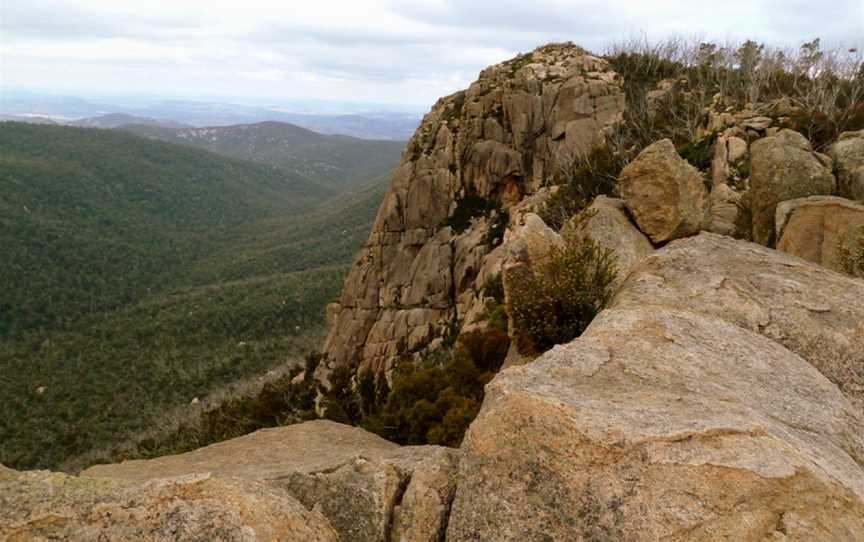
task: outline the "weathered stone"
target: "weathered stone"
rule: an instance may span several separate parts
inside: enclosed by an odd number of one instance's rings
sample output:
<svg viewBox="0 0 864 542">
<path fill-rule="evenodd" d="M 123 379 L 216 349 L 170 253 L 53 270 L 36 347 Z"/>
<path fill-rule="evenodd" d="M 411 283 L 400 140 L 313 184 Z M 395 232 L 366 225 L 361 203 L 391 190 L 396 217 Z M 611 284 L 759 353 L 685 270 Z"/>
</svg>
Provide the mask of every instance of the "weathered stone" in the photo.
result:
<svg viewBox="0 0 864 542">
<path fill-rule="evenodd" d="M 790 255 L 726 237 L 704 233 L 699 236 L 670 246 L 644 259 L 613 303 L 614 307 L 639 307 L 651 304 L 684 308 L 689 311 L 723 318 L 739 326 L 772 339 L 809 362 L 838 387 L 864 413 L 864 302 L 864 283 L 860 281 Z"/>
<path fill-rule="evenodd" d="M 627 215 L 626 207 L 623 200 L 598 196 L 582 214 L 568 221 L 561 233 L 566 242 L 576 243 L 589 239 L 601 247 L 614 252 L 617 271 L 614 287 L 620 286 L 636 263 L 652 252 L 654 248 L 648 238 L 633 225 Z"/>
<path fill-rule="evenodd" d="M 698 233 L 703 228 L 707 207 L 707 196 L 701 174 L 678 155 L 671 141 L 666 138 L 645 148 L 636 159 L 625 167 L 619 176 L 619 190 L 641 231 L 648 235 L 655 244 Z"/>
<path fill-rule="evenodd" d="M 775 135 L 757 140 L 751 146 L 751 208 L 753 216 L 753 238 L 756 243 L 772 247 L 775 241 L 775 214 L 777 204 L 784 201 L 814 195 L 829 195 L 835 190 L 835 180 L 833 174 L 824 166 L 810 149 L 809 142 L 799 133 L 784 128 Z"/>
<path fill-rule="evenodd" d="M 436 542 L 446 526 L 450 506 L 455 490 L 455 472 L 456 464 L 454 452 L 443 448 L 424 447 L 420 448 L 406 448 L 383 459 L 369 460 L 361 456 L 349 462 L 321 471 L 308 473 L 294 472 L 280 478 L 272 483 L 294 495 L 310 509 L 320 509 L 344 540 L 373 541 L 387 542 L 393 540 Z"/>
<path fill-rule="evenodd" d="M 5 465 L 0 464 L 0 480 L 18 475 L 18 472 L 14 470 L 4 466 Z"/>
<path fill-rule="evenodd" d="M 714 186 L 709 196 L 709 219 L 705 229 L 711 232 L 731 236 L 735 235 L 737 227 L 736 223 L 739 211 L 740 193 L 724 183 Z"/>
<path fill-rule="evenodd" d="M 320 420 L 280 428 L 260 430 L 252 434 L 202 448 L 188 453 L 149 460 L 128 461 L 114 465 L 99 465 L 83 471 L 83 477 L 141 482 L 145 480 L 203 473 L 221 477 L 261 482 L 297 499 L 310 510 L 320 511 L 343 540 L 376 541 L 403 540 L 407 542 L 436 541 L 446 522 L 455 486 L 453 475 L 458 464 L 456 451 L 434 446 L 401 447 L 361 429 Z"/>
<path fill-rule="evenodd" d="M 726 145 L 728 152 L 728 163 L 737 163 L 746 157 L 748 149 L 748 145 L 746 141 L 739 137 L 732 136 L 725 138 Z"/>
<path fill-rule="evenodd" d="M 864 227 L 864 205 L 840 198 L 827 196 L 814 196 L 807 198 L 792 200 L 778 205 L 777 215 L 778 241 L 777 249 L 819 264 L 837 271 L 844 271 L 841 249 L 855 244 Z"/>
<path fill-rule="evenodd" d="M 864 534 L 864 416 L 842 392 L 818 370 L 818 360 L 808 359 L 810 339 L 819 336 L 845 343 L 847 355 L 862 356 L 861 305 L 864 284 L 756 245 L 704 233 L 697 237 L 676 241 L 643 260 L 627 281 L 611 308 L 601 313 L 581 338 L 552 350 L 531 364 L 505 370 L 487 386 L 484 406 L 465 438 L 458 487 L 448 529 L 448 540 L 859 540 Z M 798 334 L 800 324 L 809 326 L 804 334 Z"/>
<path fill-rule="evenodd" d="M 513 263 L 524 263 L 529 264 L 539 262 L 546 258 L 551 251 L 556 248 L 560 249 L 564 247 L 564 241 L 559 234 L 547 226 L 539 216 L 529 212 L 524 218 L 524 225 L 515 229 L 507 244 L 508 260 Z"/>
<path fill-rule="evenodd" d="M 124 542 L 131 540 L 174 541 L 190 541 L 212 540 L 246 542 L 254 540 L 278 542 L 335 542 L 341 539 L 319 512 L 308 510 L 291 496 L 260 482 L 218 479 L 206 474 L 193 475 L 136 483 L 125 481 L 72 476 L 44 471 L 24 472 L 13 478 L 0 478 L 0 539 L 11 541 L 47 540 Z"/>
<path fill-rule="evenodd" d="M 841 134 L 839 140 L 830 147 L 829 154 L 835 161 L 838 175 L 839 190 L 841 194 L 854 200 L 864 201 L 864 129 L 856 132 L 845 132 Z"/>
<path fill-rule="evenodd" d="M 741 124 L 744 128 L 748 128 L 757 131 L 764 131 L 768 129 L 774 121 L 770 117 L 760 116 L 756 116 L 742 121 Z"/>
<path fill-rule="evenodd" d="M 610 125 L 619 121 L 625 108 L 621 78 L 610 69 L 608 62 L 570 43 L 544 46 L 528 54 L 486 69 L 468 89 L 438 101 L 412 138 L 394 175 L 368 240 L 349 273 L 339 304 L 331 308 L 333 324 L 323 347 L 329 361 L 318 370 L 323 379 L 330 367 L 357 362 L 363 368 L 388 371 L 397 357 L 395 343 L 406 338 L 395 335 L 403 310 L 423 307 L 435 311 L 425 313 L 426 319 L 407 330 L 417 341 L 430 345 L 454 327 L 468 329 L 482 306 L 476 276 L 498 240 L 487 237 L 492 217 L 477 220 L 463 232 L 445 228 L 448 217 L 460 211 L 459 202 L 479 198 L 500 206 L 517 227 L 527 211 L 537 212 L 538 208 L 524 205 L 544 188 L 555 171 L 561 149 L 584 154 L 599 142 Z"/>
</svg>

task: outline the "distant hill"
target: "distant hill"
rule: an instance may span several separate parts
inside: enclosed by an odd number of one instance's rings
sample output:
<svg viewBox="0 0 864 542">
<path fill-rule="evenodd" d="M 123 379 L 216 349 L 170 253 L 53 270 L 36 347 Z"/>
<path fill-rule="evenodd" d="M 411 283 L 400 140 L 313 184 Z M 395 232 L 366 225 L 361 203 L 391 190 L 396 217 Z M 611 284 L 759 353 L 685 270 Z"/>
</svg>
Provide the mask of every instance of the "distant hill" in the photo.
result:
<svg viewBox="0 0 864 542">
<path fill-rule="evenodd" d="M 337 296 L 351 260 L 367 235 L 388 180 L 386 175 L 340 191 L 279 167 L 224 157 L 201 149 L 142 138 L 123 131 L 30 125 L 0 122 L 0 246 L 4 247 L 0 275 L 0 425 L 0 463 L 21 467 L 78 467 L 148 446 L 140 435 L 168 431 L 195 410 L 189 404 L 193 397 L 219 397 L 227 386 L 259 377 L 317 346 L 324 326 L 324 306 Z M 294 126 L 295 135 L 303 141 L 312 135 Z"/>
<path fill-rule="evenodd" d="M 161 127 L 132 124 L 121 126 L 121 128 L 139 135 L 197 147 L 228 156 L 277 166 L 313 179 L 338 185 L 358 185 L 387 173 L 398 164 L 404 144 L 400 142 L 368 140 L 345 136 L 323 135 L 292 124 L 280 122 L 260 122 L 262 123 L 200 128 L 166 129 Z"/>
<path fill-rule="evenodd" d="M 124 96 L 82 99 L 77 97 L 21 91 L 0 88 L 0 114 L 41 116 L 46 118 L 81 119 L 103 116 L 107 113 L 118 113 L 150 119 L 167 119 L 186 126 L 225 126 L 273 121 L 295 124 L 323 134 L 336 134 L 376 140 L 407 141 L 419 124 L 422 113 L 420 109 L 376 104 L 330 101 L 302 101 L 290 100 L 262 105 Z M 117 123 L 112 123 L 100 127 L 115 127 Z"/>
<path fill-rule="evenodd" d="M 10 115 L 0 114 L 0 122 L 18 122 L 36 124 L 42 124 L 55 125 L 59 123 L 49 118 L 38 116 Z"/>
<path fill-rule="evenodd" d="M 68 123 L 70 126 L 81 127 L 104 128 L 116 128 L 124 125 L 133 124 L 145 126 L 159 127 L 173 129 L 186 128 L 190 126 L 167 119 L 158 119 L 138 116 L 120 113 L 112 113 L 94 117 L 84 118 Z"/>
</svg>

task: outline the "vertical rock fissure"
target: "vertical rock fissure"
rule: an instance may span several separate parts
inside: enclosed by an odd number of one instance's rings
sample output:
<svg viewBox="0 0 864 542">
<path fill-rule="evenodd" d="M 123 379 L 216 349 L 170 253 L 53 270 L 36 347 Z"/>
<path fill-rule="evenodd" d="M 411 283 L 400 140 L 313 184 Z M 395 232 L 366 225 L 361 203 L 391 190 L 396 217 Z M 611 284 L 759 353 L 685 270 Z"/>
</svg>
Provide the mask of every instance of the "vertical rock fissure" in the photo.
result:
<svg viewBox="0 0 864 542">
<path fill-rule="evenodd" d="M 450 325 L 450 333 L 454 334 L 458 333 L 459 325 L 459 320 L 457 300 L 457 288 L 456 265 L 457 250 L 455 244 L 455 239 L 451 239 L 448 244 L 450 249 L 449 268 L 449 298 L 452 309 L 452 313 Z M 454 335 L 453 339 L 457 338 Z"/>
<path fill-rule="evenodd" d="M 412 480 L 412 473 L 402 471 L 401 469 L 397 469 L 400 479 L 399 484 L 393 497 L 392 503 L 388 510 L 385 527 L 383 535 L 383 540 L 390 542 L 398 542 L 393 537 L 393 529 L 397 512 L 401 506 L 406 492 Z"/>
<path fill-rule="evenodd" d="M 445 542 L 454 501 L 455 501 L 456 492 L 458 484 L 454 483 L 451 488 L 450 488 L 442 515 L 441 521 L 438 532 L 436 536 L 436 542 Z"/>
</svg>

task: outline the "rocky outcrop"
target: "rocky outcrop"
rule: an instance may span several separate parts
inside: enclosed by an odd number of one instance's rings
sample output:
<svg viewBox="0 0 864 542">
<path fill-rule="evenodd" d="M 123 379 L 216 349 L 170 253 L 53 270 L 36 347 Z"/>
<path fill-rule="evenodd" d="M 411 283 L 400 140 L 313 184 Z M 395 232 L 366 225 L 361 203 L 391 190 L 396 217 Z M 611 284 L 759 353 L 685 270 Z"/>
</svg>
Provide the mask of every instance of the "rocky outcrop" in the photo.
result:
<svg viewBox="0 0 864 542">
<path fill-rule="evenodd" d="M 263 483 L 215 478 L 208 474 L 193 474 L 143 483 L 72 476 L 44 471 L 34 471 L 0 479 L 0 539 L 12 542 L 37 540 L 94 541 L 124 542 L 132 540 L 189 541 L 212 540 L 246 542 L 251 540 L 275 542 L 339 542 L 339 537 L 321 513 L 307 509 L 294 498 Z"/>
<path fill-rule="evenodd" d="M 517 203 L 538 192 L 554 174 L 559 153 L 584 153 L 601 140 L 604 129 L 619 119 L 625 107 L 620 78 L 609 69 L 607 62 L 570 43 L 542 47 L 528 54 L 484 70 L 477 81 L 466 90 L 440 100 L 427 115 L 403 155 L 402 163 L 394 174 L 368 240 L 350 272 L 340 302 L 329 309 L 331 327 L 324 349 L 331 365 L 355 363 L 377 370 L 388 370 L 400 352 L 396 348 L 402 338 L 402 353 L 422 351 L 453 328 L 472 324 L 465 316 L 477 302 L 484 283 L 478 283 L 478 271 L 497 242 L 496 225 Z"/>
<path fill-rule="evenodd" d="M 696 169 L 680 157 L 671 141 L 666 138 L 647 147 L 629 164 L 622 171 L 617 182 L 620 192 L 641 231 L 648 235 L 655 244 L 695 234 L 701 230 L 705 222 L 707 207 L 707 196 L 702 176 Z"/>
<path fill-rule="evenodd" d="M 864 229 L 864 205 L 840 198 L 827 196 L 813 196 L 813 197 L 787 201 L 777 206 L 777 218 L 778 250 L 795 255 L 837 271 L 844 271 L 842 248 L 853 246 Z"/>
<path fill-rule="evenodd" d="M 614 287 L 620 286 L 637 263 L 655 250 L 648 238 L 633 225 L 628 216 L 626 206 L 623 200 L 602 196 L 598 196 L 584 212 L 570 220 L 562 230 L 562 236 L 568 243 L 578 243 L 589 239 L 601 247 L 614 253 L 617 272 Z"/>
<path fill-rule="evenodd" d="M 841 195 L 860 201 L 864 201 L 864 129 L 856 132 L 845 132 L 840 135 L 839 140 L 829 149 L 829 155 L 833 158 L 837 171 L 837 178 Z"/>
<path fill-rule="evenodd" d="M 150 479 L 202 474 L 265 484 L 269 491 L 275 491 L 301 503 L 310 511 L 320 512 L 342 540 L 420 542 L 436 542 L 445 527 L 455 487 L 455 472 L 458 462 L 455 451 L 435 446 L 401 447 L 360 429 L 322 420 L 273 429 L 267 429 L 180 455 L 92 467 L 82 473 L 82 477 L 140 482 Z"/>
<path fill-rule="evenodd" d="M 483 408 L 465 438 L 457 492 L 447 534 L 449 540 L 859 540 L 864 534 L 864 412 L 861 408 L 864 325 L 864 284 L 787 255 L 705 232 L 698 237 L 674 242 L 639 263 L 609 309 L 599 315 L 580 339 L 554 349 L 530 364 L 503 371 L 488 387 Z"/>
<path fill-rule="evenodd" d="M 753 222 L 752 236 L 754 241 L 762 245 L 773 246 L 775 242 L 775 214 L 777 204 L 789 200 L 815 195 L 830 195 L 835 191 L 836 184 L 830 165 L 831 161 L 829 157 L 812 152 L 809 142 L 802 134 L 784 128 L 773 135 L 759 139 L 750 146 L 751 158 L 751 174 L 750 181 Z"/>
</svg>

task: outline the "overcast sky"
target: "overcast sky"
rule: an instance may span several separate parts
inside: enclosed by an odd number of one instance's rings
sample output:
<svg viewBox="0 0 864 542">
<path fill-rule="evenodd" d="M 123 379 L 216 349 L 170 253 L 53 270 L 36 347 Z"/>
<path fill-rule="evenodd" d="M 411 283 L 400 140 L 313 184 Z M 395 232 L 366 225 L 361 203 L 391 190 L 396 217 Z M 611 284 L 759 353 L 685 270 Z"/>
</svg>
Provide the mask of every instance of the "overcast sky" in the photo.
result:
<svg viewBox="0 0 864 542">
<path fill-rule="evenodd" d="M 438 97 L 467 86 L 482 68 L 551 41 L 571 40 L 599 52 L 613 40 L 642 35 L 656 39 L 667 35 L 700 36 L 716 40 L 752 39 L 787 47 L 820 36 L 824 43 L 860 46 L 864 35 L 864 0 L 689 0 L 685 1 L 621 0 L 283 0 L 0 0 L 0 80 L 4 87 L 41 89 L 67 93 L 132 92 L 172 96 L 217 96 L 307 98 L 413 104 L 427 107 Z"/>
</svg>

